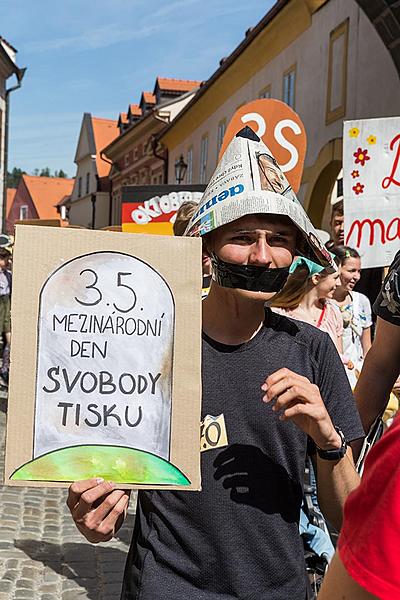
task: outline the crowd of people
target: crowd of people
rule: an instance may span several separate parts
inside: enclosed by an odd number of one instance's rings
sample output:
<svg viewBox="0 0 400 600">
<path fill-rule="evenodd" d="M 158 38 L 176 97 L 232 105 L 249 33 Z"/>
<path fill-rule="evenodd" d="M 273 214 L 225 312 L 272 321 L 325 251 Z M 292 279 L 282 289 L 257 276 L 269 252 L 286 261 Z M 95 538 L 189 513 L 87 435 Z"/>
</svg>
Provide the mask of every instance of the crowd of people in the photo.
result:
<svg viewBox="0 0 400 600">
<path fill-rule="evenodd" d="M 0 385 L 6 388 L 8 386 L 10 359 L 11 327 L 11 300 L 12 283 L 11 260 L 12 256 L 10 251 L 6 248 L 0 248 L 0 329 L 1 337 L 0 342 L 2 345 L 2 361 L 0 369 Z"/>
<path fill-rule="evenodd" d="M 234 219 L 208 229 L 203 236 L 203 298 L 202 415 L 224 414 L 230 445 L 201 455 L 202 492 L 139 490 L 135 526 L 123 581 L 122 600 L 262 600 L 303 600 L 314 597 L 304 565 L 304 547 L 301 533 L 307 533 L 310 523 L 304 522 L 303 483 L 306 456 L 311 458 L 316 504 L 328 524 L 329 531 L 341 531 L 334 560 L 332 543 L 328 548 L 313 537 L 314 548 L 320 548 L 330 562 L 320 594 L 321 600 L 382 598 L 386 600 L 400 598 L 400 575 L 395 566 L 400 542 L 400 472 L 398 459 L 400 448 L 400 420 L 396 418 L 386 434 L 368 454 L 361 483 L 355 465 L 365 434 L 382 414 L 400 371 L 400 251 L 390 268 L 373 308 L 378 318 L 374 342 L 370 299 L 355 289 L 362 273 L 359 252 L 344 245 L 342 206 L 333 206 L 329 252 L 322 253 L 288 213 L 249 212 L 245 201 L 238 199 Z M 100 479 L 73 482 L 66 500 L 76 525 L 87 539 L 95 543 L 110 540 L 124 521 L 130 493 L 114 483 Z M 176 236 L 191 232 L 198 205 L 192 203 L 181 206 L 173 228 Z M 282 206 L 293 201 L 282 196 Z"/>
</svg>

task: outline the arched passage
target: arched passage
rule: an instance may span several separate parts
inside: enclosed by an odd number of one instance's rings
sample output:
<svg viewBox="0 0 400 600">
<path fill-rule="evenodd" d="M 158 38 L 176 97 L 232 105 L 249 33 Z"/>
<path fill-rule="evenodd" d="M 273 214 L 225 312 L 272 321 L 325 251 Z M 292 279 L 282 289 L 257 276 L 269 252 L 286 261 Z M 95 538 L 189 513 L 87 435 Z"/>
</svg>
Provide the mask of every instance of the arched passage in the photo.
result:
<svg viewBox="0 0 400 600">
<path fill-rule="evenodd" d="M 304 205 L 313 223 L 317 228 L 326 227 L 324 216 L 329 212 L 329 201 L 333 186 L 342 167 L 342 138 L 335 138 L 327 143 L 321 150 L 313 166 L 308 168 L 305 173 L 304 182 L 307 186 Z"/>
</svg>

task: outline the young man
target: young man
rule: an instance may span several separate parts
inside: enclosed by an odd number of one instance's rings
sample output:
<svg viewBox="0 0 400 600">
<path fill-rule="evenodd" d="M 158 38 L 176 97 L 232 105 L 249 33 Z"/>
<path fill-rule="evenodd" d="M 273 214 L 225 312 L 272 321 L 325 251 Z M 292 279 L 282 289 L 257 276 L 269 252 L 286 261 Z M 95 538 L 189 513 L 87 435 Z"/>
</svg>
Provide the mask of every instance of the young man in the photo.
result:
<svg viewBox="0 0 400 600">
<path fill-rule="evenodd" d="M 330 224 L 330 231 L 331 239 L 327 242 L 326 246 L 330 251 L 334 246 L 344 245 L 344 217 L 343 200 L 340 200 L 332 206 Z"/>
<path fill-rule="evenodd" d="M 307 255 L 327 261 L 319 246 L 313 246 L 307 231 L 296 224 L 297 219 L 309 227 L 298 201 L 260 190 L 260 179 L 253 180 L 257 163 L 255 150 L 269 151 L 254 135 L 244 131 L 228 148 L 187 231 L 205 233 L 205 248 L 213 262 L 213 280 L 209 295 L 203 302 L 203 416 L 224 414 L 229 446 L 202 453 L 202 491 L 198 493 L 139 491 L 135 530 L 126 566 L 122 600 L 248 600 L 306 598 L 306 579 L 302 544 L 298 528 L 305 458 L 308 446 L 316 451 L 319 503 L 331 522 L 340 527 L 344 499 L 358 483 L 350 450 L 345 444 L 363 434 L 341 361 L 329 337 L 315 328 L 265 311 L 264 304 L 285 282 L 292 259 L 300 247 Z M 110 540 L 121 521 L 128 502 L 128 495 L 108 482 L 88 481 L 74 483 L 70 488 L 68 504 L 78 527 L 91 542 Z M 218 192 L 224 184 L 221 172 L 228 173 L 229 160 L 237 160 L 236 176 L 240 183 Z"/>
</svg>

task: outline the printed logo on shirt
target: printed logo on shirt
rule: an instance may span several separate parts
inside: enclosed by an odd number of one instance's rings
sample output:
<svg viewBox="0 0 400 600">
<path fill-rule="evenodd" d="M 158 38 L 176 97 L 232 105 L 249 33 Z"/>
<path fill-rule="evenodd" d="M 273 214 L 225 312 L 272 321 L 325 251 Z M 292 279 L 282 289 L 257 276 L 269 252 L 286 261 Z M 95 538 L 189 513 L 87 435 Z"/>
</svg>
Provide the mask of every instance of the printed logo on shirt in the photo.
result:
<svg viewBox="0 0 400 600">
<path fill-rule="evenodd" d="M 200 440 L 201 444 L 200 449 L 202 452 L 216 448 L 220 448 L 228 445 L 227 435 L 224 415 L 215 416 L 207 415 L 201 423 L 201 436 Z"/>
</svg>

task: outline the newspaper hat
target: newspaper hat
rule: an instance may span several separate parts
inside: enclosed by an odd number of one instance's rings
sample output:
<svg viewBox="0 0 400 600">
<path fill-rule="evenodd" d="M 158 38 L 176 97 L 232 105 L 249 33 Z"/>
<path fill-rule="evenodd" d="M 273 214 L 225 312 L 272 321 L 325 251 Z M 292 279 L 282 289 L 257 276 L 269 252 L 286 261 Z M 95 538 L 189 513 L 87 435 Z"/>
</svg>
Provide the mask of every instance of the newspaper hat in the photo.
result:
<svg viewBox="0 0 400 600">
<path fill-rule="evenodd" d="M 195 213 L 188 224 L 185 235 L 190 236 L 202 236 L 221 226 L 250 214 L 274 214 L 288 217 L 301 233 L 301 242 L 295 253 L 304 256 L 328 269 L 336 270 L 333 259 L 319 238 L 318 234 L 268 147 L 259 138 L 250 127 L 245 126 L 231 141 L 220 160 Z"/>
</svg>

